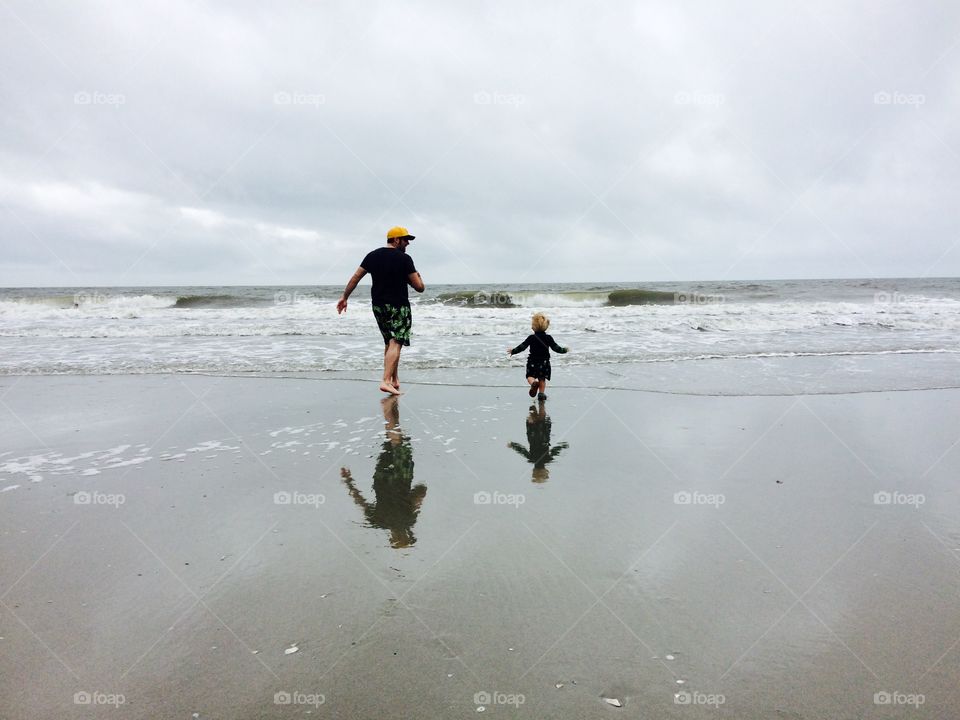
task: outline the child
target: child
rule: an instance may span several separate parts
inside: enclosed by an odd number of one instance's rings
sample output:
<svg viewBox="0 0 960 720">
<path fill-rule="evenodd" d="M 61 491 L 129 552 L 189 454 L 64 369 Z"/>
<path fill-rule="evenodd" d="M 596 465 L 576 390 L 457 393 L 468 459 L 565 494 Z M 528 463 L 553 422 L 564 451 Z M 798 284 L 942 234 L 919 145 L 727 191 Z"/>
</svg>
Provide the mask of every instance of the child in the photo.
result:
<svg viewBox="0 0 960 720">
<path fill-rule="evenodd" d="M 534 332 L 518 346 L 507 351 L 510 356 L 521 352 L 529 346 L 530 350 L 526 366 L 526 379 L 530 386 L 529 393 L 530 398 L 537 396 L 541 401 L 546 399 L 545 391 L 547 381 L 551 379 L 550 350 L 563 354 L 568 352 L 568 348 L 560 347 L 547 332 L 550 321 L 543 313 L 535 313 L 532 318 L 531 327 Z"/>
</svg>

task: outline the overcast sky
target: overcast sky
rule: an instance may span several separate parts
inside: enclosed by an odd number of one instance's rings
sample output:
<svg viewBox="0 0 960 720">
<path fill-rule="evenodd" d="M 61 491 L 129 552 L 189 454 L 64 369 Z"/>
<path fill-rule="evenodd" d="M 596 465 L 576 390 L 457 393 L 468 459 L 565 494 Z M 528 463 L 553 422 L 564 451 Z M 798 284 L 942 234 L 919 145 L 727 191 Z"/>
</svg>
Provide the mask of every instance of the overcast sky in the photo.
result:
<svg viewBox="0 0 960 720">
<path fill-rule="evenodd" d="M 568 282 L 944 275 L 960 275 L 960 35 L 960 5 L 954 1 L 814 1 L 543 3 L 185 2 L 0 0 L 0 285 L 342 284 L 393 224 L 405 225 L 417 238 L 409 249 L 428 283 Z"/>
</svg>

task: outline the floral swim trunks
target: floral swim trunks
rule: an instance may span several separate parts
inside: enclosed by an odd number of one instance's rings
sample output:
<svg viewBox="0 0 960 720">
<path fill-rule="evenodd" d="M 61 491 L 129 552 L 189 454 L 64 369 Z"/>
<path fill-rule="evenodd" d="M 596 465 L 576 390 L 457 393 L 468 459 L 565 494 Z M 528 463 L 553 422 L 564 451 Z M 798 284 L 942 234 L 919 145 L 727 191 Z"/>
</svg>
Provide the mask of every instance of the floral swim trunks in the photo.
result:
<svg viewBox="0 0 960 720">
<path fill-rule="evenodd" d="M 410 346 L 410 333 L 412 325 L 412 313 L 409 305 L 401 305 L 382 304 L 373 306 L 373 312 L 386 346 L 392 339 L 405 346 Z"/>
</svg>

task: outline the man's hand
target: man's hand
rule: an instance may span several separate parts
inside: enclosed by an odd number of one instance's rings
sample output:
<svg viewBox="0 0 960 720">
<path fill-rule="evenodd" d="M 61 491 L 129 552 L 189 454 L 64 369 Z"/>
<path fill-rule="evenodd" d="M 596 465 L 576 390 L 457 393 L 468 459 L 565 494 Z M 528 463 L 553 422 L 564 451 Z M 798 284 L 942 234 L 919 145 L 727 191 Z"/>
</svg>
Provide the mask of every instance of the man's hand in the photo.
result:
<svg viewBox="0 0 960 720">
<path fill-rule="evenodd" d="M 339 315 L 347 310 L 347 299 L 367 272 L 361 265 L 355 272 L 348 282 L 344 291 L 337 303 L 337 309 Z"/>
</svg>

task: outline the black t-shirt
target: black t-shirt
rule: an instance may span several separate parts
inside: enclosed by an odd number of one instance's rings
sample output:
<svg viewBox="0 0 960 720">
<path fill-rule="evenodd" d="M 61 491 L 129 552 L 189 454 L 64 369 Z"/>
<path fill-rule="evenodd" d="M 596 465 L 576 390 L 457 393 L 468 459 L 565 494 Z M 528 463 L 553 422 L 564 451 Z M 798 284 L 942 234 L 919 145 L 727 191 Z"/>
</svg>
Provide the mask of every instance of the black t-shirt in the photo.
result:
<svg viewBox="0 0 960 720">
<path fill-rule="evenodd" d="M 416 271 L 413 259 L 401 250 L 389 247 L 382 247 L 368 253 L 361 263 L 361 267 L 372 275 L 371 299 L 373 304 L 409 305 L 407 292 L 408 282 L 408 276 Z"/>
<path fill-rule="evenodd" d="M 567 349 L 558 345 L 551 336 L 544 332 L 540 331 L 530 335 L 519 345 L 511 351 L 511 354 L 517 354 L 524 351 L 528 346 L 530 349 L 530 359 L 549 359 L 549 349 L 562 354 L 567 352 Z"/>
</svg>

